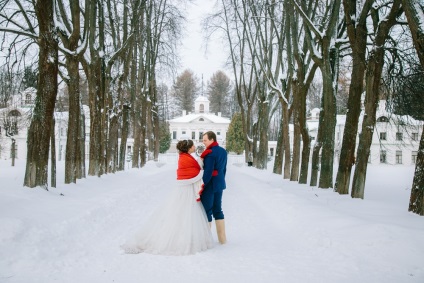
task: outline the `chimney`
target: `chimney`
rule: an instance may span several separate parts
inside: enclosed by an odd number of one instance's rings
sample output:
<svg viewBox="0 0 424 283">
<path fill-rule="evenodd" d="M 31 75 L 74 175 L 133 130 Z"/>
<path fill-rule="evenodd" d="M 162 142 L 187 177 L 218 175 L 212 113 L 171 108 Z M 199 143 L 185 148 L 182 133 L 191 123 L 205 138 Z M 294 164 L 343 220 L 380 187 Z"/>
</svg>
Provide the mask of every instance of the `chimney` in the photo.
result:
<svg viewBox="0 0 424 283">
<path fill-rule="evenodd" d="M 221 112 L 218 112 L 218 117 L 221 117 Z"/>
<path fill-rule="evenodd" d="M 183 110 L 182 115 L 185 116 L 186 114 L 186 110 Z"/>
</svg>

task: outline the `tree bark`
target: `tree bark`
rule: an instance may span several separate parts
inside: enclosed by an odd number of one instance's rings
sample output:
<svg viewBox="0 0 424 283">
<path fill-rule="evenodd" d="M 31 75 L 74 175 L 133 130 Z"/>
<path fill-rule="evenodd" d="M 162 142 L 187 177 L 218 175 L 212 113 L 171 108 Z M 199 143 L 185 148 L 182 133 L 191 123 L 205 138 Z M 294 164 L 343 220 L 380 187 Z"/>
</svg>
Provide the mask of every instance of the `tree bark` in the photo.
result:
<svg viewBox="0 0 424 283">
<path fill-rule="evenodd" d="M 281 117 L 280 124 L 279 122 L 279 127 L 277 139 L 277 144 L 275 152 L 274 164 L 273 169 L 273 173 L 277 174 L 282 175 L 283 157 L 284 152 L 283 139 L 283 117 Z M 280 101 L 281 103 L 281 98 Z M 280 115 L 283 116 L 282 114 Z"/>
<path fill-rule="evenodd" d="M 352 50 L 352 58 L 353 62 L 352 67 L 351 83 L 349 88 L 348 109 L 345 125 L 338 169 L 335 186 L 335 190 L 340 194 L 348 194 L 350 183 L 352 166 L 355 164 L 355 158 L 356 138 L 358 130 L 358 126 L 361 109 L 361 98 L 363 90 L 364 78 L 366 63 L 365 59 L 367 38 L 367 27 L 366 25 L 367 15 L 373 1 L 367 1 L 364 6 L 356 23 L 353 19 L 356 19 L 357 0 L 343 0 L 347 28 L 347 32 Z"/>
<path fill-rule="evenodd" d="M 54 116 L 53 116 L 51 136 L 51 154 L 50 152 L 51 160 L 51 178 L 50 185 L 52 188 L 56 188 L 56 154 L 55 135 L 55 120 Z"/>
<path fill-rule="evenodd" d="M 30 126 L 28 130 L 27 145 L 27 158 L 24 185 L 31 188 L 38 186 L 48 189 L 48 158 L 54 108 L 57 94 L 58 77 L 58 42 L 55 32 L 53 14 L 53 0 L 38 0 L 35 5 L 35 10 L 38 21 L 39 31 L 39 36 L 38 40 L 39 48 L 39 71 L 37 95 Z"/>
<path fill-rule="evenodd" d="M 406 15 L 413 39 L 414 44 L 418 54 L 422 66 L 424 67 L 424 24 L 420 15 L 423 15 L 422 7 L 418 0 L 403 0 L 402 5 Z M 424 216 L 424 131 L 423 131 L 420 142 L 417 158 L 410 199 L 408 210 L 419 215 Z"/>
<path fill-rule="evenodd" d="M 333 175 L 334 153 L 335 125 L 336 127 L 336 93 L 337 89 L 334 83 L 338 74 L 338 69 L 333 67 L 338 64 L 335 62 L 332 64 L 331 60 L 338 60 L 338 58 L 332 58 L 334 53 L 338 53 L 332 48 L 330 48 L 329 42 L 325 42 L 331 38 L 325 38 L 323 45 L 323 63 L 321 68 L 323 79 L 323 108 L 325 112 L 322 122 L 319 127 L 323 127 L 322 143 L 321 170 L 319 180 L 319 188 L 333 188 Z"/>
<path fill-rule="evenodd" d="M 379 94 L 379 90 L 384 63 L 384 54 L 385 52 L 384 45 L 392 26 L 396 24 L 396 19 L 399 15 L 401 0 L 395 0 L 388 16 L 385 20 L 381 21 L 376 31 L 376 35 L 374 45 L 369 56 L 366 77 L 366 85 L 365 112 L 362 125 L 362 130 L 360 137 L 357 154 L 357 158 L 353 180 L 351 196 L 354 198 L 364 198 L 364 193 L 367 169 L 369 155 L 376 118 L 376 113 L 378 105 Z"/>
<path fill-rule="evenodd" d="M 292 113 L 294 130 L 293 135 L 293 146 L 292 165 L 290 177 L 290 181 L 298 181 L 299 174 L 300 156 L 300 149 L 301 137 L 299 119 L 299 108 L 300 102 L 299 104 L 300 97 L 298 81 L 296 79 L 292 81 L 293 99 L 292 107 L 293 109 Z"/>
<path fill-rule="evenodd" d="M 299 180 L 299 184 L 306 184 L 308 175 L 309 166 L 310 152 L 310 145 L 311 141 L 308 127 L 306 121 L 306 90 L 300 94 L 300 104 L 298 116 L 299 121 L 299 125 L 302 138 L 302 145 L 301 164 Z M 309 86 L 306 87 L 309 89 Z"/>
</svg>

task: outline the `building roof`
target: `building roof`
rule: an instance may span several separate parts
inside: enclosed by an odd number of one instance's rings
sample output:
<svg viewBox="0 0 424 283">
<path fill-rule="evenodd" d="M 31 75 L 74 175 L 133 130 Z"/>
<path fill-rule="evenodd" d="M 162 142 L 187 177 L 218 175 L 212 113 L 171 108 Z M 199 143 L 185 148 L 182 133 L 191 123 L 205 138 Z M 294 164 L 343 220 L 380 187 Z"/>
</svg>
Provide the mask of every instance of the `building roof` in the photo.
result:
<svg viewBox="0 0 424 283">
<path fill-rule="evenodd" d="M 195 102 L 209 102 L 208 98 L 204 96 L 198 96 L 200 97 L 196 98 Z"/>
<path fill-rule="evenodd" d="M 212 114 L 200 113 L 193 113 L 191 114 L 190 114 L 179 117 L 172 119 L 169 120 L 169 122 L 176 123 L 188 123 L 195 122 L 199 121 L 200 118 L 204 118 L 205 122 L 214 123 L 229 124 L 230 123 L 230 119 Z"/>
</svg>

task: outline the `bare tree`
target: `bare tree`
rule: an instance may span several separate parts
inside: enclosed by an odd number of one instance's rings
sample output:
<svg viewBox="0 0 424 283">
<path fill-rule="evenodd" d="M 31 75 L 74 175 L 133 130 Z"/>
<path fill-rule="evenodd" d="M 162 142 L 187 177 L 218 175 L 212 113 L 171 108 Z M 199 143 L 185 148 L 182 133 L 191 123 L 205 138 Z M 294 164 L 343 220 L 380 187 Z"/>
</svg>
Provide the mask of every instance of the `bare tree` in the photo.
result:
<svg viewBox="0 0 424 283">
<path fill-rule="evenodd" d="M 293 0 L 292 2 L 303 18 L 309 43 L 310 51 L 313 53 L 312 58 L 321 70 L 323 82 L 323 100 L 322 110 L 320 113 L 320 119 L 322 116 L 322 122 L 319 126 L 323 130 L 322 140 L 321 169 L 319 183 L 319 188 L 328 188 L 333 187 L 334 140 L 336 120 L 336 99 L 338 71 L 338 46 L 333 43 L 337 40 L 337 30 L 340 10 L 341 0 L 335 0 L 324 6 L 323 15 L 329 15 L 328 17 L 323 16 L 318 25 L 314 25 L 312 21 L 307 16 L 305 4 L 301 7 L 297 2 Z M 313 43 L 318 41 L 318 47 Z"/>
<path fill-rule="evenodd" d="M 378 103 L 381 80 L 384 63 L 384 57 L 385 51 L 384 46 L 391 29 L 396 23 L 398 17 L 402 14 L 401 4 L 401 0 L 395 0 L 388 10 L 388 14 L 381 21 L 379 15 L 381 9 L 386 9 L 386 7 L 373 6 L 372 10 L 375 37 L 372 50 L 370 52 L 367 64 L 365 88 L 366 94 L 364 106 L 365 110 L 361 133 L 357 153 L 357 157 L 352 187 L 351 197 L 356 198 L 364 198 L 364 192 L 368 160 L 376 118 L 376 112 Z"/>
<path fill-rule="evenodd" d="M 60 23 L 59 28 L 59 33 L 63 47 L 66 62 L 65 63 L 67 74 L 66 76 L 62 76 L 68 87 L 69 108 L 68 109 L 69 115 L 67 131 L 66 156 L 65 159 L 65 184 L 72 183 L 76 183 L 76 179 L 82 177 L 85 173 L 81 173 L 84 167 L 85 158 L 80 158 L 86 154 L 80 154 L 85 148 L 85 137 L 80 130 L 85 126 L 83 121 L 81 121 L 81 105 L 80 86 L 79 57 L 83 56 L 87 46 L 86 38 L 81 38 L 81 16 L 80 1 L 75 0 L 71 0 L 65 5 L 63 0 L 56 0 L 57 14 L 57 21 Z M 84 22 L 88 22 L 88 8 L 85 14 L 86 17 Z M 85 30 L 82 35 L 87 36 L 87 32 Z M 88 3 L 85 3 L 86 7 L 90 7 Z M 70 7 L 68 12 L 65 7 Z"/>
<path fill-rule="evenodd" d="M 403 0 L 402 3 L 408 22 L 409 27 L 413 37 L 413 41 L 422 67 L 424 68 L 424 24 L 422 20 L 424 7 L 418 0 L 411 0 L 409 1 Z M 424 131 L 423 133 L 420 142 L 415 171 L 408 210 L 419 215 L 424 215 Z"/>
<path fill-rule="evenodd" d="M 58 61 L 58 42 L 54 28 L 53 9 L 53 0 L 45 0 L 43 1 L 37 1 L 34 8 L 38 23 L 39 35 L 38 34 L 39 57 L 39 76 L 36 102 L 30 126 L 28 130 L 27 148 L 27 159 L 24 186 L 33 187 L 39 186 L 48 189 L 48 160 L 51 132 L 53 130 L 52 126 L 54 107 L 57 93 Z"/>
<path fill-rule="evenodd" d="M 355 162 L 355 155 L 356 141 L 358 129 L 359 117 L 361 110 L 361 97 L 364 87 L 364 79 L 366 67 L 366 51 L 368 31 L 367 22 L 369 13 L 375 0 L 366 0 L 360 7 L 356 0 L 343 0 L 345 19 L 347 28 L 347 32 L 351 49 L 352 62 L 351 83 L 349 88 L 348 107 L 348 113 L 347 113 L 338 169 L 335 186 L 335 190 L 340 194 L 348 194 L 349 190 L 351 174 L 351 169 Z"/>
</svg>

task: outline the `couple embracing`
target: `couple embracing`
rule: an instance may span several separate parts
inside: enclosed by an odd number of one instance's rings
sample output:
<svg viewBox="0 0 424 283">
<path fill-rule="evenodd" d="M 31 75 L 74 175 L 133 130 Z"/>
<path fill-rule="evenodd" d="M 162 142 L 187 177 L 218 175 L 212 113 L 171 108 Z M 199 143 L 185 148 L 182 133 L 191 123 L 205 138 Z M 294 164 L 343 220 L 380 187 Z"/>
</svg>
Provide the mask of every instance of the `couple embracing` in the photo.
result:
<svg viewBox="0 0 424 283">
<path fill-rule="evenodd" d="M 213 241 L 211 231 L 212 218 L 214 218 L 219 242 L 223 245 L 226 241 L 224 218 L 222 207 L 222 197 L 223 191 L 226 187 L 225 179 L 227 160 L 227 151 L 219 146 L 214 132 L 208 131 L 203 136 L 203 143 L 206 147 L 198 160 L 192 155 L 196 149 L 192 140 L 179 141 L 177 145 L 179 156 L 177 174 L 177 184 L 164 204 L 146 223 L 143 228 L 134 238 L 122 246 L 127 253 L 135 253 L 146 252 L 155 254 L 178 255 L 193 254 L 213 247 Z"/>
</svg>

